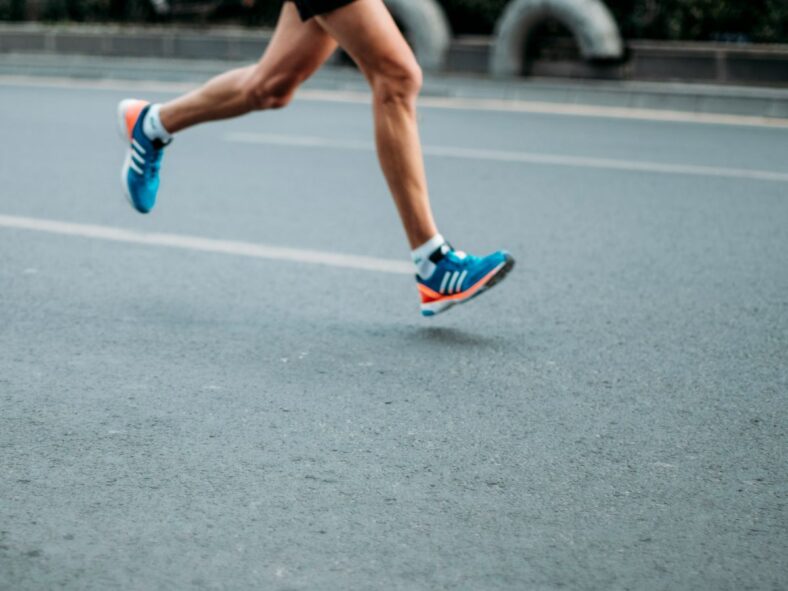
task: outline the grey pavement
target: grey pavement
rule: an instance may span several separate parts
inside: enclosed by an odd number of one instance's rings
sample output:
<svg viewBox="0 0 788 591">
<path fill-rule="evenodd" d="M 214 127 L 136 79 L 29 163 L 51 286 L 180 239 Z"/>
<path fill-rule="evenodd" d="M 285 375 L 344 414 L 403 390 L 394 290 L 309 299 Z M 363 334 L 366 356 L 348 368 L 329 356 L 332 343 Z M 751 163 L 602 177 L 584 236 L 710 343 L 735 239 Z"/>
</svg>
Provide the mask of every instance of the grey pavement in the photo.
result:
<svg viewBox="0 0 788 591">
<path fill-rule="evenodd" d="M 786 430 L 788 375 L 788 181 L 721 175 L 722 170 L 757 169 L 786 175 L 787 129 L 424 107 L 419 115 L 425 144 L 478 151 L 489 158 L 426 157 L 441 232 L 472 253 L 507 247 L 519 261 L 513 273 L 489 294 L 434 319 L 420 319 L 413 280 L 408 276 L 123 243 L 0 227 L 0 590 L 54 589 L 785 589 L 788 585 Z M 121 196 L 118 176 L 124 150 L 113 128 L 118 90 L 35 86 L 0 81 L 0 214 L 407 260 L 407 248 L 372 151 L 342 148 L 372 138 L 369 106 L 340 100 L 298 100 L 287 110 L 198 127 L 177 138 L 165 157 L 161 202 L 150 216 L 135 215 Z M 572 157 L 667 164 L 662 172 L 573 165 Z M 494 157 L 511 152 L 571 157 L 565 164 L 531 163 Z M 269 139 L 324 137 L 324 147 Z M 262 134 L 259 144 L 231 141 L 240 132 Z"/>
</svg>

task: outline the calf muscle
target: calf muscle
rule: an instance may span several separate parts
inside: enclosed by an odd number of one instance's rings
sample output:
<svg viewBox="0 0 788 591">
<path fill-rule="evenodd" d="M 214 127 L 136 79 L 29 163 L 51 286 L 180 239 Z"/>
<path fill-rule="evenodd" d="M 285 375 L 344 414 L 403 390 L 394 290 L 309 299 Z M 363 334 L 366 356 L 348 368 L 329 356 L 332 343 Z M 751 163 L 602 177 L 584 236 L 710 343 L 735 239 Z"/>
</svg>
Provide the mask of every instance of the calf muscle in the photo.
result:
<svg viewBox="0 0 788 591">
<path fill-rule="evenodd" d="M 397 207 L 410 244 L 414 248 L 438 234 L 431 210 L 416 117 L 416 99 L 422 83 L 422 73 L 413 54 L 381 0 L 357 0 L 356 2 L 319 18 L 320 23 L 354 59 L 369 82 L 373 93 L 373 107 L 377 151 L 381 167 Z"/>
</svg>

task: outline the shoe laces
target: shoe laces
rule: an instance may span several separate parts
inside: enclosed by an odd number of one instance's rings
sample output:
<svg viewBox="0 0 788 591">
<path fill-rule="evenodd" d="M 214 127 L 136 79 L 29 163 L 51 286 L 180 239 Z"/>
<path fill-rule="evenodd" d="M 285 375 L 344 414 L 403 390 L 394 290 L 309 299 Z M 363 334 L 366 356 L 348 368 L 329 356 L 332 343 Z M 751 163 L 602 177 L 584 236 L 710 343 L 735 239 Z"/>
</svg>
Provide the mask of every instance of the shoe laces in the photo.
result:
<svg viewBox="0 0 788 591">
<path fill-rule="evenodd" d="M 447 253 L 446 258 L 454 265 L 461 267 L 467 266 L 473 262 L 476 257 L 469 255 L 463 251 L 453 250 L 453 249 Z"/>
<path fill-rule="evenodd" d="M 164 148 L 167 145 L 158 140 L 151 142 L 151 149 L 154 151 L 151 157 L 145 159 L 144 176 L 148 179 L 156 178 L 160 169 L 163 156 Z"/>
</svg>

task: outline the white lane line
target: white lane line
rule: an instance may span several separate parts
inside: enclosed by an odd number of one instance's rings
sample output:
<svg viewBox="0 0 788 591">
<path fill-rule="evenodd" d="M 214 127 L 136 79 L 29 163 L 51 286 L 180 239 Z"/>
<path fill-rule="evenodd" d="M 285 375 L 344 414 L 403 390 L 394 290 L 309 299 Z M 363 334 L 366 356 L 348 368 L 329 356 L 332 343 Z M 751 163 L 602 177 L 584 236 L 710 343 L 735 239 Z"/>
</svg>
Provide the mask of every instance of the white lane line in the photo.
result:
<svg viewBox="0 0 788 591">
<path fill-rule="evenodd" d="M 788 118 L 766 117 L 707 113 L 627 107 L 614 107 L 599 105 L 557 103 L 516 99 L 498 99 L 420 96 L 419 107 L 443 109 L 504 112 L 663 122 L 778 128 L 788 128 Z M 0 86 L 35 87 L 66 89 L 84 89 L 106 91 L 119 91 L 139 93 L 152 92 L 183 93 L 196 88 L 199 84 L 191 82 L 130 81 L 106 79 L 94 80 L 16 75 L 0 75 Z M 302 89 L 297 93 L 296 100 L 359 104 L 368 104 L 372 101 L 369 92 L 349 90 L 332 90 Z"/>
<path fill-rule="evenodd" d="M 666 122 L 743 126 L 788 128 L 788 119 L 784 118 L 746 115 L 739 115 L 641 108 L 635 107 L 617 107 L 600 105 L 509 99 L 449 97 L 422 95 L 418 100 L 419 107 L 443 109 L 489 111 L 599 118 L 604 118 Z M 366 104 L 371 102 L 371 96 L 364 92 L 345 90 L 315 90 L 301 90 L 297 96 L 307 100 Z"/>
<path fill-rule="evenodd" d="M 362 270 L 399 274 L 413 274 L 413 264 L 403 261 L 302 249 L 298 249 L 235 241 L 221 240 L 179 234 L 159 233 L 146 233 L 116 227 L 66 222 L 18 216 L 0 215 L 0 227 L 35 231 L 103 240 L 240 256 Z"/>
<path fill-rule="evenodd" d="M 194 89 L 200 85 L 196 82 L 167 82 L 151 80 L 147 81 L 142 80 L 138 81 L 111 79 L 99 79 L 28 75 L 20 75 L 9 74 L 0 76 L 0 86 L 9 86 L 27 88 L 46 88 L 72 90 L 91 90 L 117 92 L 142 92 L 183 93 Z"/>
<path fill-rule="evenodd" d="M 777 182 L 788 182 L 788 173 L 766 170 L 727 168 L 684 164 L 612 159 L 524 152 L 464 148 L 425 145 L 422 150 L 425 155 L 460 159 L 549 165 L 598 169 L 729 178 Z M 375 147 L 371 142 L 304 136 L 297 136 L 240 132 L 225 134 L 224 139 L 229 142 L 282 146 L 341 149 L 356 151 L 374 151 Z"/>
</svg>

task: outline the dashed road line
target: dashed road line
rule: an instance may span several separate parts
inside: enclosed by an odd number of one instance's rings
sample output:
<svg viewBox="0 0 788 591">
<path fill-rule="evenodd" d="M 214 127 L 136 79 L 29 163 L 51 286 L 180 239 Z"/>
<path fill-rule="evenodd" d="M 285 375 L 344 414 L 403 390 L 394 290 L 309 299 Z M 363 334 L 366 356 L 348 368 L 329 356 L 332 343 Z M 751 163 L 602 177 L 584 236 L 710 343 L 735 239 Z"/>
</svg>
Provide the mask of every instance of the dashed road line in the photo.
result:
<svg viewBox="0 0 788 591">
<path fill-rule="evenodd" d="M 644 161 L 574 156 L 540 153 L 424 145 L 423 150 L 424 155 L 428 156 L 474 160 L 547 165 L 582 168 L 678 175 L 685 175 L 753 180 L 775 182 L 788 182 L 788 173 L 766 170 L 733 168 Z M 229 142 L 282 146 L 336 149 L 355 151 L 374 151 L 374 144 L 370 142 L 319 137 L 241 132 L 225 134 L 224 139 Z"/>
</svg>

